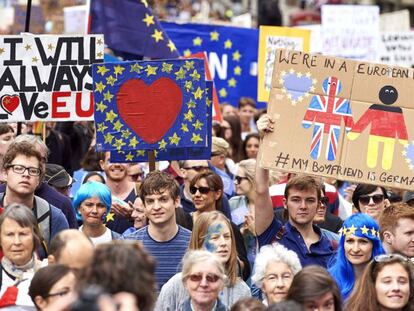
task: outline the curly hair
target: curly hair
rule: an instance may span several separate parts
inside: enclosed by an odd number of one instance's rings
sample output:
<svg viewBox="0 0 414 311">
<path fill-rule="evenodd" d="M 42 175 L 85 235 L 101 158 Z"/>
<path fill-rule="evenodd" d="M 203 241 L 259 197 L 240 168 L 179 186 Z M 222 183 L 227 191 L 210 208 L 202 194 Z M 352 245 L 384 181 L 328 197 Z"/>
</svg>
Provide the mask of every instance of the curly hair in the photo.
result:
<svg viewBox="0 0 414 311">
<path fill-rule="evenodd" d="M 342 297 L 345 300 L 352 291 L 356 280 L 352 263 L 346 258 L 345 250 L 344 246 L 347 236 L 346 234 L 342 234 L 339 242 L 336 256 L 330 263 L 329 271 L 338 284 L 339 285 Z M 379 232 L 379 227 L 375 220 L 367 214 L 358 213 L 352 215 L 345 220 L 343 224 L 343 228 L 351 228 L 352 226 L 356 228 L 355 232 L 353 233 L 356 237 L 367 238 L 372 244 L 372 249 L 371 258 L 386 253 L 377 234 L 372 234 L 371 228 L 375 230 L 375 233 Z M 363 231 L 364 226 L 365 227 L 370 229 L 367 231 Z"/>
<path fill-rule="evenodd" d="M 152 311 L 156 293 L 155 270 L 155 260 L 144 249 L 139 242 L 134 241 L 122 241 L 118 240 L 110 243 L 105 243 L 97 246 L 95 252 L 92 262 L 85 272 L 83 283 L 90 285 L 99 285 L 107 292 L 111 294 L 115 294 L 119 292 L 126 292 L 134 294 L 137 300 L 139 310 L 146 311 Z"/>
</svg>

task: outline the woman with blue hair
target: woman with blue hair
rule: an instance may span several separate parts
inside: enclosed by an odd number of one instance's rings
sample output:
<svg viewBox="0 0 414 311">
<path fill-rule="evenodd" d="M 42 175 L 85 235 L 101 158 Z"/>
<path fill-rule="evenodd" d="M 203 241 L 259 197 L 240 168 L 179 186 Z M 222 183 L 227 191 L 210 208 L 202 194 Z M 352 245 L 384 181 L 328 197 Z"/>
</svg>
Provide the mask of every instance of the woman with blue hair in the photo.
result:
<svg viewBox="0 0 414 311">
<path fill-rule="evenodd" d="M 339 232 L 341 236 L 338 247 L 336 256 L 331 263 L 329 271 L 339 286 L 343 300 L 346 300 L 350 294 L 357 280 L 362 274 L 365 267 L 375 256 L 385 253 L 379 237 L 379 227 L 377 223 L 373 218 L 366 214 L 360 213 L 352 215 L 345 220 L 342 227 Z"/>
<path fill-rule="evenodd" d="M 73 201 L 73 205 L 78 215 L 82 219 L 83 225 L 78 229 L 90 238 L 94 245 L 108 242 L 120 238 L 119 234 L 107 228 L 105 224 L 106 218 L 110 211 L 112 201 L 110 189 L 104 184 L 92 181 L 81 185 L 81 186 L 76 193 Z"/>
</svg>

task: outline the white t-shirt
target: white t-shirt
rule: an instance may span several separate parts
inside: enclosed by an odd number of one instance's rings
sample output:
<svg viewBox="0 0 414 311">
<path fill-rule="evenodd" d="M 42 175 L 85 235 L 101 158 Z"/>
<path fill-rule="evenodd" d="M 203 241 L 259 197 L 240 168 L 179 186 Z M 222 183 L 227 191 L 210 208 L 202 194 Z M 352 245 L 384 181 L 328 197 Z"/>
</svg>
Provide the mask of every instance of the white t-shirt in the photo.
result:
<svg viewBox="0 0 414 311">
<path fill-rule="evenodd" d="M 89 237 L 92 242 L 94 245 L 95 246 L 112 241 L 112 237 L 111 230 L 108 228 L 107 227 L 105 231 L 101 236 L 97 237 Z M 83 232 L 83 225 L 78 229 L 82 232 Z"/>
</svg>

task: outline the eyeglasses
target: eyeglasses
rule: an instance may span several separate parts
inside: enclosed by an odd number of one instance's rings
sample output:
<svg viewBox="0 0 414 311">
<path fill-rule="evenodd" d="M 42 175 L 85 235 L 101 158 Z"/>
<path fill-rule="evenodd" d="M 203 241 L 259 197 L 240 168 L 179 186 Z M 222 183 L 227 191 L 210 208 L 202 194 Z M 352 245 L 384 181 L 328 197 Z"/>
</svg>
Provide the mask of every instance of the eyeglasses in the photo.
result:
<svg viewBox="0 0 414 311">
<path fill-rule="evenodd" d="M 200 193 L 201 194 L 207 194 L 211 191 L 213 190 L 208 187 L 200 187 L 190 186 L 190 193 L 194 195 L 198 190 Z"/>
<path fill-rule="evenodd" d="M 374 257 L 374 261 L 378 263 L 381 263 L 388 262 L 394 259 L 397 259 L 403 262 L 406 262 L 410 260 L 409 258 L 399 254 L 382 254 Z"/>
<path fill-rule="evenodd" d="M 361 195 L 358 199 L 359 203 L 360 203 L 364 205 L 368 205 L 370 203 L 371 197 L 374 203 L 374 204 L 378 204 L 384 201 L 384 195 L 382 194 L 376 194 L 372 195 Z"/>
<path fill-rule="evenodd" d="M 207 166 L 192 166 L 190 167 L 184 167 L 183 169 L 187 170 L 191 170 L 192 169 L 198 172 L 204 171 L 210 168 Z"/>
<path fill-rule="evenodd" d="M 45 299 L 51 297 L 59 296 L 61 297 L 66 295 L 71 291 L 68 289 L 67 289 L 60 291 L 61 292 L 46 294 L 48 295 L 44 296 Z"/>
<path fill-rule="evenodd" d="M 188 277 L 189 280 L 193 282 L 201 282 L 201 281 L 203 278 L 204 277 L 207 282 L 210 283 L 215 283 L 221 278 L 218 275 L 210 273 L 211 274 L 202 275 L 204 274 L 190 274 Z"/>
<path fill-rule="evenodd" d="M 321 203 L 326 206 L 329 204 L 329 198 L 325 196 L 324 196 L 322 197 L 321 198 Z"/>
<path fill-rule="evenodd" d="M 32 176 L 40 176 L 41 172 L 41 169 L 34 167 L 27 167 L 22 165 L 16 164 L 12 165 L 9 165 L 8 168 L 12 168 L 13 172 L 17 174 L 25 174 L 23 173 L 27 170 L 29 175 Z"/>
<path fill-rule="evenodd" d="M 246 177 L 239 176 L 235 176 L 234 179 L 237 184 L 239 184 L 244 180 L 250 180 Z"/>
</svg>

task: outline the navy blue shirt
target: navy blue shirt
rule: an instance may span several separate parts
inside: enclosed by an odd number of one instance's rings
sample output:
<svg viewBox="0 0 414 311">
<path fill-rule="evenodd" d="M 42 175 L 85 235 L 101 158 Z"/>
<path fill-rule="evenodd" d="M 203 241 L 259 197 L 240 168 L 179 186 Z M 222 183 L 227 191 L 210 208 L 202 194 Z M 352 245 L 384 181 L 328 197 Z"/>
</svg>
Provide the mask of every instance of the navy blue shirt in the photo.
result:
<svg viewBox="0 0 414 311">
<path fill-rule="evenodd" d="M 269 227 L 260 235 L 258 237 L 259 246 L 267 245 L 273 242 L 277 242 L 283 245 L 290 250 L 294 251 L 298 256 L 302 266 L 315 265 L 319 265 L 326 268 L 331 258 L 335 253 L 334 243 L 321 234 L 321 230 L 315 225 L 313 225 L 313 229 L 320 237 L 319 241 L 311 245 L 309 250 L 306 245 L 306 244 L 299 231 L 288 222 L 284 226 L 282 230 L 282 223 L 274 218 Z M 280 238 L 275 238 L 277 234 L 283 232 Z"/>
</svg>

